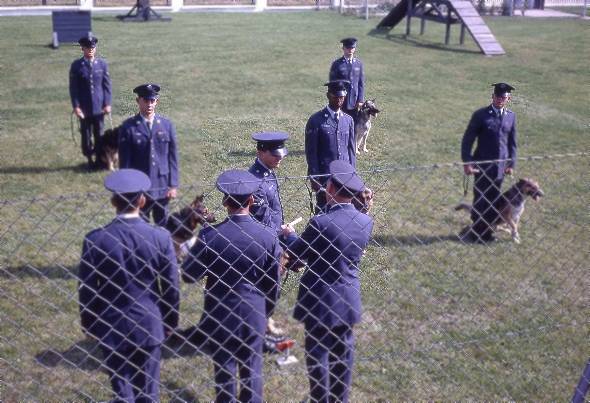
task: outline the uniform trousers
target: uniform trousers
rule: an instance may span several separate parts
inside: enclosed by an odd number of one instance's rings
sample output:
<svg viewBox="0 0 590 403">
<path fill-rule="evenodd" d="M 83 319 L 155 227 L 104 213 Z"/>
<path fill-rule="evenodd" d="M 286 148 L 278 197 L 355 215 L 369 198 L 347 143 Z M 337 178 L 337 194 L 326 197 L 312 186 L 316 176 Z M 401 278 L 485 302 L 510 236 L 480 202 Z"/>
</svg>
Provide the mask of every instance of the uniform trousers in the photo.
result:
<svg viewBox="0 0 590 403">
<path fill-rule="evenodd" d="M 101 347 L 105 358 L 104 360 L 109 372 L 111 384 L 116 397 L 113 402 L 138 403 L 147 403 L 156 402 L 160 401 L 159 394 L 160 372 L 161 349 L 160 345 L 152 346 L 130 346 L 120 349 L 115 349 L 102 345 Z"/>
<path fill-rule="evenodd" d="M 245 402 L 262 403 L 263 399 L 263 380 L 262 376 L 263 358 L 263 336 L 251 335 L 248 339 L 242 340 L 232 337 L 232 343 L 226 343 L 222 346 L 218 345 L 214 342 L 211 347 L 216 350 L 212 355 L 214 366 L 214 372 L 216 396 L 216 402 L 235 402 L 235 397 L 238 396 L 238 401 Z M 239 397 L 237 391 L 237 386 L 236 373 L 239 374 L 240 382 L 240 386 Z M 226 347 L 238 345 L 241 346 L 236 350 L 230 350 Z"/>
<path fill-rule="evenodd" d="M 92 154 L 98 150 L 101 144 L 100 143 L 103 132 L 104 122 L 104 114 L 93 116 L 85 116 L 85 118 L 80 120 L 81 146 L 83 155 L 88 158 L 91 158 Z"/>
<path fill-rule="evenodd" d="M 571 401 L 573 403 L 583 403 L 586 401 L 586 397 L 590 389 L 590 359 L 586 365 L 586 366 L 577 386 Z"/>
<path fill-rule="evenodd" d="M 349 390 L 351 385 L 354 356 L 354 340 L 353 329 L 351 325 L 345 325 L 329 328 L 320 323 L 311 326 L 306 324 L 305 337 L 306 362 L 310 386 L 310 401 L 315 402 L 347 402 L 349 398 Z"/>
<path fill-rule="evenodd" d="M 477 236 L 485 240 L 492 236 L 492 232 L 491 224 L 498 218 L 497 203 L 500 196 L 503 179 L 491 178 L 489 172 L 483 171 L 475 176 L 473 190 L 473 205 L 471 213 L 471 217 L 473 224 L 473 229 Z"/>
<path fill-rule="evenodd" d="M 156 224 L 162 227 L 165 227 L 168 218 L 169 212 L 168 206 L 169 202 L 169 198 L 158 199 L 154 199 L 148 196 L 146 202 L 144 206 L 141 210 L 141 215 L 148 223 L 150 219 L 150 214 L 152 215 L 155 223 Z"/>
</svg>

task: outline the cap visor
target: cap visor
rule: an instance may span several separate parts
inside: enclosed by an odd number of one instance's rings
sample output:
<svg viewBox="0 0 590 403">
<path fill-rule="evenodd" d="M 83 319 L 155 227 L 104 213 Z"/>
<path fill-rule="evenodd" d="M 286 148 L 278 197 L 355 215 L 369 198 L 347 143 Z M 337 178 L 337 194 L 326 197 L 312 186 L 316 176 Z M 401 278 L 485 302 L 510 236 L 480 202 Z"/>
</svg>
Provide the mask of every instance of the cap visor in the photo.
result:
<svg viewBox="0 0 590 403">
<path fill-rule="evenodd" d="M 271 151 L 271 154 L 274 156 L 283 158 L 284 157 L 288 154 L 288 151 L 286 147 L 282 147 L 284 148 L 279 148 Z"/>
</svg>

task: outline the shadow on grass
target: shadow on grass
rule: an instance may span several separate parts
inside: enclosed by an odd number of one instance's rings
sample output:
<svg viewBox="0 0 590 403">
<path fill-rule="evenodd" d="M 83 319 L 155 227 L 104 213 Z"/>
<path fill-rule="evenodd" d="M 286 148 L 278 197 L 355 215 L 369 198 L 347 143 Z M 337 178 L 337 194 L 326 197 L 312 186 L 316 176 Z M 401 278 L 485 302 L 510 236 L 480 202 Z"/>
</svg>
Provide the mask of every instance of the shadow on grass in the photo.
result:
<svg viewBox="0 0 590 403">
<path fill-rule="evenodd" d="M 238 157 L 255 157 L 255 150 L 250 150 L 246 151 L 241 150 L 237 151 L 230 151 L 227 156 Z M 288 154 L 287 158 L 291 157 L 300 156 L 304 156 L 306 151 L 302 150 L 293 150 L 288 148 Z"/>
<path fill-rule="evenodd" d="M 4 278 L 9 279 L 16 278 L 20 279 L 29 278 L 58 279 L 63 279 L 67 280 L 78 279 L 78 266 L 53 266 L 37 267 L 27 264 L 28 265 L 19 266 L 5 267 L 0 269 L 0 278 Z"/>
<path fill-rule="evenodd" d="M 97 370 L 101 368 L 102 358 L 102 352 L 97 341 L 90 339 L 84 339 L 77 342 L 66 350 L 61 352 L 50 349 L 42 351 L 35 356 L 36 361 L 45 367 L 50 368 L 61 366 L 86 370 Z"/>
<path fill-rule="evenodd" d="M 44 167 L 42 166 L 20 166 L 4 167 L 0 167 L 0 174 L 22 174 L 26 175 L 33 174 L 42 174 L 54 172 L 60 172 L 69 171 L 77 173 L 92 173 L 93 171 L 89 170 L 86 163 L 79 163 L 81 164 L 70 166 Z"/>
<path fill-rule="evenodd" d="M 416 47 L 437 50 L 448 51 L 456 53 L 477 54 L 481 54 L 481 52 L 476 50 L 452 48 L 441 43 L 428 42 L 415 36 L 407 36 L 401 33 L 395 34 L 390 33 L 388 30 L 375 28 L 369 31 L 368 35 L 373 37 L 391 41 L 403 45 L 410 45 Z"/>
<path fill-rule="evenodd" d="M 89 371 L 99 370 L 102 366 L 103 354 L 98 341 L 90 338 L 86 338 L 75 343 L 75 344 L 63 351 L 57 351 L 53 349 L 43 350 L 34 357 L 38 363 L 47 368 L 54 368 L 60 366 L 72 368 L 77 368 Z M 168 338 L 162 346 L 162 358 L 165 359 L 203 355 L 207 348 L 206 335 L 193 326 L 186 329 L 179 330 L 177 335 Z M 180 389 L 177 385 L 174 389 Z"/>
<path fill-rule="evenodd" d="M 438 235 L 420 235 L 404 236 L 382 235 L 378 235 L 373 238 L 374 241 L 381 246 L 408 246 L 412 247 L 417 246 L 424 246 L 442 242 L 447 242 L 449 241 L 463 244 L 464 243 L 457 234 L 450 233 L 452 234 Z"/>
</svg>

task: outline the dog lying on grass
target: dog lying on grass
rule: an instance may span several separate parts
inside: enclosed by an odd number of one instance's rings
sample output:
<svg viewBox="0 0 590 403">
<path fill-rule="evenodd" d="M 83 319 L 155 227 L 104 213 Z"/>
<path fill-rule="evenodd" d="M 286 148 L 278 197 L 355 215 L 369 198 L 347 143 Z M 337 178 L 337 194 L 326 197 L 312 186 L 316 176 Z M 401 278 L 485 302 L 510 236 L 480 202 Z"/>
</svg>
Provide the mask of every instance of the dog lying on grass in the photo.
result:
<svg viewBox="0 0 590 403">
<path fill-rule="evenodd" d="M 371 117 L 376 115 L 380 112 L 377 108 L 375 103 L 375 99 L 371 100 L 366 100 L 362 105 L 357 115 L 357 119 L 355 123 L 356 149 L 356 153 L 360 155 L 361 147 L 363 152 L 368 152 L 366 145 L 368 136 L 371 129 Z"/>
<path fill-rule="evenodd" d="M 518 229 L 520 220 L 524 210 L 527 197 L 531 197 L 535 202 L 545 195 L 537 182 L 531 179 L 526 178 L 522 178 L 499 197 L 494 206 L 498 214 L 495 220 L 491 225 L 495 232 L 499 230 L 510 233 L 514 242 L 518 244 L 521 240 Z M 471 211 L 472 205 L 465 203 L 461 203 L 455 207 L 455 210 L 462 210 Z"/>
</svg>

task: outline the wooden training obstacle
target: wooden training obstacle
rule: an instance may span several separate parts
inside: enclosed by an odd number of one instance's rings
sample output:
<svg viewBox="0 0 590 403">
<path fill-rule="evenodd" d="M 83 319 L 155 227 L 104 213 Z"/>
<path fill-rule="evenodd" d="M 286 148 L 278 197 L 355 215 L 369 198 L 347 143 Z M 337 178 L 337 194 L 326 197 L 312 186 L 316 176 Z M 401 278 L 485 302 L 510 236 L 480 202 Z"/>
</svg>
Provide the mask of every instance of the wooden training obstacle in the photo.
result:
<svg viewBox="0 0 590 403">
<path fill-rule="evenodd" d="M 464 0 L 401 0 L 377 26 L 378 29 L 391 29 L 405 18 L 407 18 L 406 35 L 410 36 L 411 26 L 411 17 L 421 18 L 421 34 L 424 33 L 426 19 L 427 20 L 446 24 L 445 44 L 449 45 L 450 35 L 450 27 L 454 24 L 461 24 L 460 43 L 464 44 L 465 30 L 469 32 L 481 51 L 487 56 L 502 55 L 506 53 L 470 1 Z"/>
</svg>

